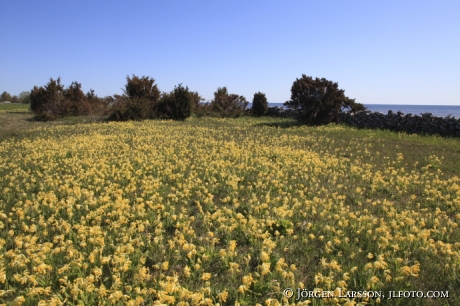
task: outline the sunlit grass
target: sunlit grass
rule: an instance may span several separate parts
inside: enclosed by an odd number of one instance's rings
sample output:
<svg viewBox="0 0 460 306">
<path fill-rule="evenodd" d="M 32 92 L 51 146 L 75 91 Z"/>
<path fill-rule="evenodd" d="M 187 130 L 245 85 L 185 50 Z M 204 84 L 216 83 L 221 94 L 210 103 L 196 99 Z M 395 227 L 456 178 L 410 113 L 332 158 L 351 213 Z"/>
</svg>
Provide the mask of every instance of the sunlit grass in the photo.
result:
<svg viewBox="0 0 460 306">
<path fill-rule="evenodd" d="M 0 113 L 5 113 L 24 112 L 30 112 L 30 105 L 27 104 L 11 103 L 10 104 L 0 103 Z"/>
<path fill-rule="evenodd" d="M 357 303 L 439 305 L 460 302 L 456 292 L 459 287 L 460 243 L 460 204 L 459 169 L 448 165 L 455 165 L 460 151 L 459 140 L 351 129 L 343 126 L 306 127 L 297 125 L 291 120 L 242 118 L 237 120 L 205 118 L 182 122 L 162 121 L 86 124 L 36 129 L 21 137 L 2 140 L 0 151 L 0 300 L 7 304 L 116 304 L 149 305 L 155 303 L 187 305 L 240 305 L 298 303 L 295 296 L 288 300 L 282 294 L 284 287 L 329 290 L 376 290 L 386 294 L 390 290 L 441 290 L 450 292 L 449 300 L 407 299 L 398 301 L 383 299 L 353 299 Z M 310 299 L 301 302 L 316 305 L 345 305 L 354 301 L 344 298 Z"/>
</svg>

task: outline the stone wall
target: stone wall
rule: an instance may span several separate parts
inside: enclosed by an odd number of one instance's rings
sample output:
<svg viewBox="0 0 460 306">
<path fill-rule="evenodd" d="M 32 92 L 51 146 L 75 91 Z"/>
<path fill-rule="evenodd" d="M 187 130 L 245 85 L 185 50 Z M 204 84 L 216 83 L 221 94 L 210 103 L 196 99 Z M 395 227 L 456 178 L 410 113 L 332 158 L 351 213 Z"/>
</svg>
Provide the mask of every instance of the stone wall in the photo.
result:
<svg viewBox="0 0 460 306">
<path fill-rule="evenodd" d="M 386 115 L 379 112 L 363 111 L 358 113 L 347 112 L 339 114 L 339 123 L 343 123 L 354 127 L 376 129 L 386 129 L 394 131 L 421 134 L 438 134 L 444 136 L 449 136 L 460 137 L 460 120 L 450 116 L 444 117 L 433 116 L 431 113 L 427 113 L 419 115 L 405 114 L 401 112 L 396 112 L 389 111 Z M 272 117 L 291 118 L 295 118 L 297 114 L 292 110 L 279 107 L 269 107 L 267 115 Z"/>
<path fill-rule="evenodd" d="M 415 133 L 438 134 L 444 136 L 449 136 L 460 137 L 460 119 L 456 119 L 455 117 L 437 117 L 429 113 L 419 115 L 405 114 L 401 112 L 395 112 L 389 111 L 387 115 L 377 112 L 363 111 L 356 113 L 341 113 L 339 116 L 339 122 L 352 126 L 360 128 L 383 129 L 388 129 L 394 131 L 401 131 L 411 133 Z"/>
<path fill-rule="evenodd" d="M 419 115 L 405 114 L 401 112 L 396 112 L 389 111 L 386 115 L 379 112 L 364 111 L 356 113 L 348 112 L 339 114 L 339 123 L 343 123 L 355 127 L 361 128 L 382 129 L 386 129 L 394 131 L 421 134 L 438 134 L 444 136 L 449 136 L 460 137 L 460 120 L 450 116 L 444 117 L 433 116 L 431 113 L 427 113 Z M 297 114 L 292 110 L 279 107 L 269 107 L 267 115 L 269 116 L 285 118 L 295 118 Z"/>
<path fill-rule="evenodd" d="M 288 118 L 295 118 L 296 116 L 295 112 L 294 111 L 290 109 L 286 109 L 281 107 L 275 106 L 277 107 L 269 107 L 268 109 L 267 116 L 275 117 Z"/>
</svg>

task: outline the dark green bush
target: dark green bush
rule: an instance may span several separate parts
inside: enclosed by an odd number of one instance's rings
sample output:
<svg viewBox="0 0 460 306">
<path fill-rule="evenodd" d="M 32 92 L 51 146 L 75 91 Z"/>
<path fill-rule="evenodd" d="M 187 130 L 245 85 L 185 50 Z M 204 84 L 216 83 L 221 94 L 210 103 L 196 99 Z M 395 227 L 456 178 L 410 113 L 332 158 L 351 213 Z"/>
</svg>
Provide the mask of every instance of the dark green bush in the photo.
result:
<svg viewBox="0 0 460 306">
<path fill-rule="evenodd" d="M 104 119 L 110 111 L 110 107 L 114 100 L 111 96 L 103 98 L 99 98 L 94 92 L 95 91 L 91 89 L 85 96 L 85 103 L 88 110 L 88 115 L 92 116 L 93 121 L 100 121 Z"/>
<path fill-rule="evenodd" d="M 160 99 L 158 106 L 158 112 L 157 114 L 158 118 L 163 118 L 177 120 L 184 120 L 191 116 L 192 112 L 196 112 L 199 102 L 203 100 L 201 96 L 196 92 L 191 92 L 188 87 L 183 87 L 181 83 L 177 86 L 175 86 L 174 90 L 169 93 L 163 93 Z"/>
<path fill-rule="evenodd" d="M 51 79 L 45 87 L 39 87 L 35 86 L 32 90 L 30 95 L 31 109 L 35 114 L 37 120 L 43 120 L 41 121 L 52 120 L 56 118 L 64 116 L 65 112 L 65 107 L 66 105 L 64 95 L 64 86 L 60 82 L 60 77 L 56 80 Z"/>
<path fill-rule="evenodd" d="M 13 95 L 11 98 L 11 103 L 20 103 L 19 97 L 17 95 Z"/>
<path fill-rule="evenodd" d="M 173 99 L 171 102 L 170 107 L 171 119 L 178 120 L 184 120 L 189 117 L 190 117 L 192 109 L 192 97 L 188 87 L 183 88 L 182 84 L 177 85 L 179 86 L 175 86 L 174 90 L 172 91 Z"/>
<path fill-rule="evenodd" d="M 113 107 L 111 108 L 108 120 L 121 121 L 136 120 L 140 120 L 152 118 L 152 115 L 154 112 L 153 106 L 151 105 L 150 101 L 144 98 L 131 98 L 125 95 L 114 95 L 114 99 L 115 101 Z M 157 105 L 154 106 L 157 107 Z"/>
<path fill-rule="evenodd" d="M 211 105 L 212 104 L 208 102 L 206 103 L 198 103 L 194 109 L 193 112 L 197 117 L 202 117 L 213 116 L 213 111 Z"/>
<path fill-rule="evenodd" d="M 158 118 L 158 109 L 160 96 L 160 92 L 156 84 L 154 84 L 155 80 L 145 76 L 140 78 L 137 76 L 133 75 L 131 79 L 128 75 L 127 78 L 127 83 L 124 90 L 124 95 L 114 95 L 115 99 L 115 102 L 112 108 L 109 116 L 109 120 L 123 121 L 130 120 L 139 120 L 153 118 Z"/>
<path fill-rule="evenodd" d="M 20 102 L 24 104 L 30 104 L 30 92 L 28 91 L 24 91 L 20 93 L 18 99 L 19 97 Z"/>
<path fill-rule="evenodd" d="M 84 93 L 81 88 L 81 84 L 75 81 L 64 91 L 65 105 L 63 105 L 64 111 L 64 116 L 72 116 L 85 115 L 89 114 L 89 106 L 86 100 L 86 97 Z"/>
<path fill-rule="evenodd" d="M 259 93 L 255 93 L 253 98 L 252 105 L 252 114 L 255 116 L 263 116 L 267 114 L 268 110 L 268 104 L 266 96 L 264 93 L 258 92 Z"/>
<path fill-rule="evenodd" d="M 60 77 L 56 80 L 51 79 L 45 87 L 34 86 L 29 96 L 25 91 L 24 95 L 30 102 L 31 110 L 36 114 L 36 119 L 45 121 L 55 119 L 59 117 L 72 116 L 88 115 L 97 109 L 100 111 L 102 106 L 106 109 L 107 107 L 107 103 L 95 95 L 93 89 L 85 95 L 81 88 L 81 84 L 75 81 L 66 90 L 60 82 Z"/>
<path fill-rule="evenodd" d="M 338 84 L 324 78 L 320 79 L 318 78 L 314 79 L 303 74 L 302 78 L 294 80 L 291 90 L 291 100 L 284 103 L 285 106 L 296 111 L 298 120 L 307 124 L 316 125 L 325 124 L 333 122 L 338 122 L 338 115 L 343 109 L 352 107 L 356 109 L 364 106 L 360 105 L 344 95 L 344 90 L 338 89 Z"/>
<path fill-rule="evenodd" d="M 8 92 L 4 91 L 0 96 L 0 101 L 11 101 L 12 99 L 12 97 Z"/>
<path fill-rule="evenodd" d="M 214 98 L 211 102 L 211 108 L 213 113 L 218 116 L 223 117 L 238 117 L 244 114 L 246 108 L 248 104 L 247 100 L 242 96 L 235 94 L 228 94 L 227 87 L 219 88 L 214 94 Z"/>
</svg>

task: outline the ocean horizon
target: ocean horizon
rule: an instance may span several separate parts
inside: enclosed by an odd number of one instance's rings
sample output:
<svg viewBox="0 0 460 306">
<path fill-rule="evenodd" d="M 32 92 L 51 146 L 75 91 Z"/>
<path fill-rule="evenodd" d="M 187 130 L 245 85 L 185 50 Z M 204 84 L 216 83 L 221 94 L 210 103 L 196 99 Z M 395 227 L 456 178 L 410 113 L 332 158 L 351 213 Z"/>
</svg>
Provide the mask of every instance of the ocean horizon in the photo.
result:
<svg viewBox="0 0 460 306">
<path fill-rule="evenodd" d="M 386 115 L 390 110 L 396 113 L 399 111 L 405 114 L 420 115 L 426 113 L 432 113 L 433 116 L 444 117 L 451 115 L 451 117 L 460 118 L 460 105 L 406 105 L 384 104 L 363 104 L 367 109 L 373 112 L 380 112 Z M 268 102 L 269 107 L 284 107 L 283 103 L 273 102 Z M 252 102 L 248 105 L 249 109 L 252 105 Z"/>
</svg>

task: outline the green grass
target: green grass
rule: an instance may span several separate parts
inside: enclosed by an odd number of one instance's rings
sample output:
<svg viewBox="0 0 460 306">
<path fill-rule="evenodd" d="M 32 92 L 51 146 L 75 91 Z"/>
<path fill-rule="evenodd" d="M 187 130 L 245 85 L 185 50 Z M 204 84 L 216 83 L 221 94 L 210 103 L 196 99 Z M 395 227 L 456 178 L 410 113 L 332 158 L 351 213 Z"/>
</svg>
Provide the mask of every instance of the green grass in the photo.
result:
<svg viewBox="0 0 460 306">
<path fill-rule="evenodd" d="M 36 129 L 64 125 L 72 125 L 80 123 L 88 123 L 93 122 L 93 118 L 89 116 L 85 116 L 61 118 L 53 121 L 44 122 L 35 120 L 34 115 L 30 110 L 28 105 L 22 104 L 0 104 L 0 141 L 13 138 L 32 137 L 36 133 Z"/>
<path fill-rule="evenodd" d="M 8 104 L 0 103 L 0 111 L 10 112 L 14 111 L 21 112 L 30 112 L 30 107 L 28 104 L 10 103 Z"/>
</svg>

